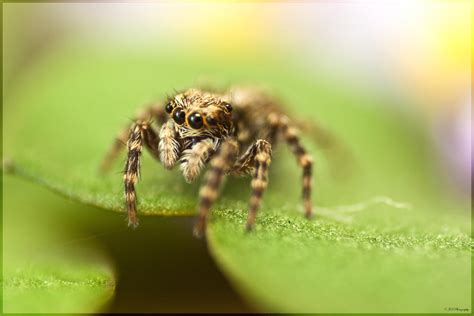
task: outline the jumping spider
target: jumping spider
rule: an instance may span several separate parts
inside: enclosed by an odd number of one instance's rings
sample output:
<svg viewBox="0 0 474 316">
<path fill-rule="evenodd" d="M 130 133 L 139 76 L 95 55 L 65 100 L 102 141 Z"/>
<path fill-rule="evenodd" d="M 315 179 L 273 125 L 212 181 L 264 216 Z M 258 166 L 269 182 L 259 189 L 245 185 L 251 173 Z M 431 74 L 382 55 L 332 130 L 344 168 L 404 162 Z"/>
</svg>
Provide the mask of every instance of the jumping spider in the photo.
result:
<svg viewBox="0 0 474 316">
<path fill-rule="evenodd" d="M 209 161 L 210 166 L 199 194 L 199 213 L 194 232 L 198 237 L 204 233 L 209 211 L 216 199 L 224 177 L 228 174 L 252 176 L 248 218 L 246 225 L 247 230 L 251 230 L 265 190 L 268 182 L 268 170 L 271 160 L 272 148 L 280 137 L 284 139 L 295 156 L 303 172 L 302 186 L 305 214 L 308 219 L 312 214 L 311 191 L 312 159 L 300 142 L 295 124 L 291 123 L 276 99 L 258 89 L 237 87 L 224 93 L 217 93 L 196 89 L 190 89 L 172 96 L 163 104 L 152 105 L 136 117 L 132 126 L 128 126 L 119 136 L 102 163 L 102 169 L 106 170 L 126 141 L 128 153 L 124 174 L 125 196 L 129 225 L 134 226 L 138 225 L 135 186 L 139 178 L 142 147 L 145 146 L 153 157 L 162 163 L 166 169 L 172 169 L 178 162 L 186 182 L 192 182 Z M 152 126 L 156 121 L 157 129 Z"/>
</svg>

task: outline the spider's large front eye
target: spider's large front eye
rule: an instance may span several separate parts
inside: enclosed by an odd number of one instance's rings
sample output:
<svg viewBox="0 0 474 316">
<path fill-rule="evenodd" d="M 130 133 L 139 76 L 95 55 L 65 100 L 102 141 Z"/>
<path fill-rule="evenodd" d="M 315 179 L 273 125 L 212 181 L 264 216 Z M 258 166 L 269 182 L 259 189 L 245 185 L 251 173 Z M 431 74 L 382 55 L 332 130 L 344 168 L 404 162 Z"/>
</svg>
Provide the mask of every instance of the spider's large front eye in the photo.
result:
<svg viewBox="0 0 474 316">
<path fill-rule="evenodd" d="M 173 118 L 176 123 L 181 125 L 182 124 L 185 122 L 185 118 L 186 116 L 185 111 L 184 111 L 181 109 L 176 109 L 173 114 Z"/>
<path fill-rule="evenodd" d="M 195 129 L 200 129 L 203 125 L 203 118 L 199 113 L 195 112 L 188 117 L 188 122 L 191 127 Z"/>
<path fill-rule="evenodd" d="M 173 109 L 173 105 L 170 103 L 168 103 L 165 108 L 165 109 L 167 113 L 172 113 Z"/>
</svg>

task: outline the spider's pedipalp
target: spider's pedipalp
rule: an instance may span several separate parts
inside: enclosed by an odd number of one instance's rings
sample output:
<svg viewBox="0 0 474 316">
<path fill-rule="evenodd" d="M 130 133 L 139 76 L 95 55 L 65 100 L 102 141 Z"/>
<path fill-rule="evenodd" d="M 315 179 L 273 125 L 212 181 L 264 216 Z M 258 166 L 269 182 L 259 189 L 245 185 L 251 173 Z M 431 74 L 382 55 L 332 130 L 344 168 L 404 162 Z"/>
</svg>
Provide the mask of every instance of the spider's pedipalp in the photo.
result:
<svg viewBox="0 0 474 316">
<path fill-rule="evenodd" d="M 178 159 L 180 152 L 180 145 L 176 138 L 177 137 L 176 132 L 174 128 L 173 121 L 169 120 L 166 124 L 163 125 L 160 131 L 159 136 L 159 153 L 160 159 L 165 168 L 172 169 Z"/>
<path fill-rule="evenodd" d="M 207 138 L 195 144 L 192 148 L 184 150 L 181 156 L 180 163 L 181 161 L 180 169 L 182 170 L 185 180 L 189 183 L 193 181 L 200 173 L 205 164 L 209 158 L 214 152 L 216 143 L 213 139 Z"/>
<path fill-rule="evenodd" d="M 235 160 L 239 150 L 239 145 L 235 140 L 231 139 L 225 141 L 220 147 L 217 153 L 211 161 L 211 166 L 206 175 L 205 181 L 200 190 L 199 213 L 197 221 L 194 230 L 194 236 L 201 237 L 205 231 L 208 213 L 210 209 L 217 197 L 222 184 L 222 181 L 225 175 L 231 168 Z"/>
</svg>

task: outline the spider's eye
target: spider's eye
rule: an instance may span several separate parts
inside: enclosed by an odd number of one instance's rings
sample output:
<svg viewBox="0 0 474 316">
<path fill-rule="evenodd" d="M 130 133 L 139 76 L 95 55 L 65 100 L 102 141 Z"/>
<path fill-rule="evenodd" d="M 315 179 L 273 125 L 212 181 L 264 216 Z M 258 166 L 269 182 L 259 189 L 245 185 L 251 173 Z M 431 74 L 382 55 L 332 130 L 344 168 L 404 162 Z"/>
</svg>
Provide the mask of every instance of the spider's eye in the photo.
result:
<svg viewBox="0 0 474 316">
<path fill-rule="evenodd" d="M 203 118 L 199 113 L 195 112 L 188 117 L 188 122 L 191 127 L 195 129 L 200 129 L 203 125 Z"/>
<path fill-rule="evenodd" d="M 227 103 L 226 102 L 225 107 L 226 111 L 228 112 L 232 112 L 232 108 L 233 109 L 231 104 Z"/>
<path fill-rule="evenodd" d="M 176 123 L 181 125 L 182 124 L 185 122 L 185 118 L 186 116 L 185 112 L 181 109 L 176 109 L 173 114 L 173 118 Z"/>
<path fill-rule="evenodd" d="M 173 109 L 173 107 L 171 103 L 168 103 L 165 108 L 166 112 L 168 113 L 172 113 Z"/>
<path fill-rule="evenodd" d="M 206 119 L 207 124 L 211 126 L 213 126 L 217 125 L 217 121 L 214 117 L 210 116 L 207 116 Z"/>
</svg>

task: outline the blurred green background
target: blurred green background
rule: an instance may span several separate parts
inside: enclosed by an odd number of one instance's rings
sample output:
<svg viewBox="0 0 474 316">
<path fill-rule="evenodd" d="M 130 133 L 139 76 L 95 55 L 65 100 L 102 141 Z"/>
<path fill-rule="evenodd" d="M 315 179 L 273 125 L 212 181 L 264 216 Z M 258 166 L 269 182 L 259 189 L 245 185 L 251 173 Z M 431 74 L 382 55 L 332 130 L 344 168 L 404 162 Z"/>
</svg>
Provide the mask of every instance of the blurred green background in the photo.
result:
<svg viewBox="0 0 474 316">
<path fill-rule="evenodd" d="M 164 4 L 4 4 L 3 9 L 3 102 L 3 156 L 12 175 L 3 175 L 3 312 L 239 312 L 254 311 L 293 312 L 445 312 L 452 308 L 470 312 L 471 278 L 470 196 L 471 192 L 470 39 L 470 16 L 465 3 L 413 4 L 409 6 L 345 4 Z M 264 85 L 285 101 L 292 116 L 317 122 L 335 134 L 352 155 L 328 152 L 315 145 L 311 133 L 302 134 L 306 145 L 315 156 L 315 221 L 308 222 L 302 217 L 299 195 L 300 173 L 286 146 L 275 147 L 268 191 L 253 234 L 243 232 L 249 188 L 249 179 L 229 179 L 211 220 L 206 241 L 193 239 L 191 230 L 199 183 L 186 184 L 177 170 L 168 173 L 145 153 L 139 193 L 142 225 L 135 231 L 125 227 L 120 170 L 124 159 L 119 160 L 109 175 L 99 176 L 96 168 L 114 136 L 144 104 L 201 81 L 223 86 L 242 83 Z"/>
</svg>

